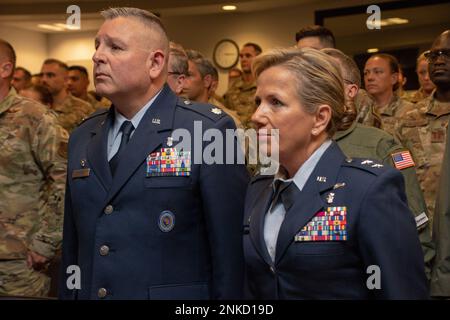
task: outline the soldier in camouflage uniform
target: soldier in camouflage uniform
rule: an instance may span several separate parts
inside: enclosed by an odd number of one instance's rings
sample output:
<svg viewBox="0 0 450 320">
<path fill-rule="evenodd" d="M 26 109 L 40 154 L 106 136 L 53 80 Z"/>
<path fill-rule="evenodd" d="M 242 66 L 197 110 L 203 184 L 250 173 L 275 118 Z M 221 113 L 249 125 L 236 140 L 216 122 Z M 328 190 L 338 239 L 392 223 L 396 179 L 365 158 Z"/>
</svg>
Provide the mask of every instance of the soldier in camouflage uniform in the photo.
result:
<svg viewBox="0 0 450 320">
<path fill-rule="evenodd" d="M 256 109 L 254 98 L 256 91 L 256 83 L 251 70 L 252 60 L 263 51 L 257 44 L 251 43 L 247 43 L 242 47 L 240 54 L 240 62 L 243 73 L 240 79 L 233 83 L 224 96 L 224 105 L 228 108 L 236 111 L 241 121 L 245 128 L 251 127 L 250 119 Z"/>
<path fill-rule="evenodd" d="M 395 93 L 399 86 L 399 82 L 398 77 L 400 69 L 397 59 L 389 54 L 375 54 L 367 60 L 364 71 L 364 79 L 367 92 L 370 97 L 366 96 L 359 99 L 357 108 L 360 113 L 357 121 L 363 124 L 380 128 L 395 136 L 397 133 L 397 125 L 400 119 L 410 110 L 414 110 L 414 105 L 400 98 Z"/>
<path fill-rule="evenodd" d="M 420 87 L 417 91 L 413 91 L 409 93 L 403 98 L 412 103 L 416 103 L 428 97 L 432 92 L 435 88 L 435 86 L 431 80 L 429 75 L 428 66 L 428 61 L 425 57 L 425 52 L 418 56 L 416 67 L 416 71 L 419 81 Z"/>
<path fill-rule="evenodd" d="M 429 69 L 431 79 L 436 86 L 436 90 L 427 98 L 417 103 L 415 110 L 408 112 L 399 129 L 400 134 L 412 147 L 413 154 L 418 164 L 418 171 L 419 179 L 430 213 L 434 212 L 435 201 L 437 193 L 438 184 L 445 146 L 447 128 L 450 117 L 450 93 L 449 89 L 450 85 L 450 39 L 449 32 L 442 34 L 434 43 L 430 53 L 426 55 L 429 62 Z"/>
<path fill-rule="evenodd" d="M 42 84 L 48 88 L 53 97 L 53 102 L 52 109 L 56 112 L 58 120 L 63 127 L 70 133 L 81 123 L 83 119 L 87 117 L 95 111 L 94 107 L 85 101 L 75 97 L 66 90 L 66 82 L 68 79 L 68 69 L 67 65 L 60 61 L 55 59 L 48 59 L 44 61 L 41 71 L 42 75 Z"/>
<path fill-rule="evenodd" d="M 447 122 L 446 138 L 447 142 L 441 175 L 441 181 L 438 200 L 437 198 L 436 206 L 433 236 L 437 249 L 437 254 L 434 262 L 431 285 L 431 295 L 441 297 L 450 298 L 450 215 L 449 196 L 450 184 L 449 175 L 450 159 L 449 155 L 450 149 L 450 139 L 448 135 L 449 130 Z M 431 107 L 438 103 L 443 117 L 448 118 L 450 107 L 450 30 L 447 30 L 438 37 L 434 42 L 430 52 L 428 54 L 430 76 L 433 82 L 436 86 L 436 90 L 430 99 Z M 439 133 L 433 138 L 440 138 Z"/>
<path fill-rule="evenodd" d="M 88 93 L 88 87 L 90 83 L 88 73 L 86 68 L 82 66 L 74 65 L 76 66 L 70 66 L 68 70 L 68 74 L 67 89 L 73 96 L 78 98 L 89 103 L 95 110 L 102 109 L 110 106 L 110 102 L 106 98 L 102 98 L 101 101 L 97 100 L 92 94 Z"/>
<path fill-rule="evenodd" d="M 355 118 L 346 116 L 335 134 L 333 138 L 345 154 L 349 157 L 372 159 L 383 164 L 400 170 L 405 180 L 405 190 L 407 197 L 409 207 L 415 218 L 421 244 L 424 255 L 425 268 L 428 279 L 431 277 L 431 262 L 435 255 L 435 252 L 431 237 L 431 226 L 428 220 L 428 213 L 422 192 L 417 177 L 414 164 L 405 165 L 399 160 L 399 155 L 404 156 L 410 156 L 409 151 L 401 145 L 401 143 L 391 135 L 382 130 L 360 124 L 352 120 Z M 322 51 L 332 57 L 339 65 L 343 76 L 346 95 L 346 113 L 351 114 L 356 112 L 354 101 L 361 83 L 359 69 L 354 61 L 340 51 L 335 49 L 323 49 Z M 349 121 L 345 121 L 348 117 Z"/>
<path fill-rule="evenodd" d="M 0 64 L 10 70 L 10 74 L 0 76 L 0 146 L 2 151 L 0 155 L 0 295 L 27 296 L 43 297 L 47 295 L 50 282 L 49 277 L 43 272 L 61 244 L 66 168 L 66 154 L 68 134 L 58 123 L 54 114 L 45 106 L 27 98 L 19 96 L 9 84 L 15 62 L 15 54 L 13 48 L 6 42 L 0 39 Z"/>
</svg>

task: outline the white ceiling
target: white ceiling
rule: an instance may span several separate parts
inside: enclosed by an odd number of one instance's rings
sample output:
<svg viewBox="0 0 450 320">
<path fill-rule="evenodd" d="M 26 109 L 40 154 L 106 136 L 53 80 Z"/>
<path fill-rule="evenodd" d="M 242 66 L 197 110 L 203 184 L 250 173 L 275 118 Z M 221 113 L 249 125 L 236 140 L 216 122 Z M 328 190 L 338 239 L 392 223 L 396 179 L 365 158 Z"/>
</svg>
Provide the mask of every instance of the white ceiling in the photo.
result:
<svg viewBox="0 0 450 320">
<path fill-rule="evenodd" d="M 224 0 L 163 0 L 141 1 L 99 1 L 79 0 L 75 3 L 80 7 L 81 13 L 81 31 L 88 31 L 97 30 L 103 20 L 99 15 L 99 11 L 110 6 L 133 6 L 146 9 L 159 14 L 163 17 L 212 14 L 229 14 L 260 11 L 299 5 L 308 3 L 317 2 L 317 0 L 234 0 L 230 1 Z M 72 0 L 46 0 L 42 1 L 24 0 L 0 0 L 0 24 L 19 28 L 47 33 L 57 33 L 57 31 L 43 30 L 37 27 L 38 24 L 64 23 L 69 15 L 66 12 L 66 8 L 75 2 Z M 222 6 L 226 4 L 234 4 L 239 8 L 235 11 L 231 12 L 226 12 L 222 10 Z M 68 32 L 81 32 L 79 31 L 65 31 Z"/>
</svg>

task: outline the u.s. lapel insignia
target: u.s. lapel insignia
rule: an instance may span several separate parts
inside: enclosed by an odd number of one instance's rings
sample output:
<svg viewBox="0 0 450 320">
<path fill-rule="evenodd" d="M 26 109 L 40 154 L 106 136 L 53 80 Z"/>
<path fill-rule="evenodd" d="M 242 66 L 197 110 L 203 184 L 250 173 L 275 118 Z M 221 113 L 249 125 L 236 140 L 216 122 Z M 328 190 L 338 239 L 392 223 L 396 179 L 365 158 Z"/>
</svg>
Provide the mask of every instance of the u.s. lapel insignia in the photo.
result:
<svg viewBox="0 0 450 320">
<path fill-rule="evenodd" d="M 317 179 L 318 182 L 326 182 L 327 178 L 323 176 L 318 176 Z"/>
<path fill-rule="evenodd" d="M 153 125 L 154 124 L 160 125 L 160 119 L 156 118 L 153 118 L 152 121 Z"/>
<path fill-rule="evenodd" d="M 223 112 L 222 111 L 220 108 L 212 108 L 211 111 L 213 113 L 219 115 Z"/>
<path fill-rule="evenodd" d="M 167 139 L 167 146 L 170 147 L 173 145 L 173 139 L 170 135 Z"/>
<path fill-rule="evenodd" d="M 80 162 L 81 167 L 83 167 L 83 169 L 86 165 L 86 160 L 84 159 L 83 158 Z"/>
<path fill-rule="evenodd" d="M 329 204 L 333 203 L 334 199 L 335 193 L 329 193 L 327 196 L 326 200 L 328 204 Z"/>
</svg>

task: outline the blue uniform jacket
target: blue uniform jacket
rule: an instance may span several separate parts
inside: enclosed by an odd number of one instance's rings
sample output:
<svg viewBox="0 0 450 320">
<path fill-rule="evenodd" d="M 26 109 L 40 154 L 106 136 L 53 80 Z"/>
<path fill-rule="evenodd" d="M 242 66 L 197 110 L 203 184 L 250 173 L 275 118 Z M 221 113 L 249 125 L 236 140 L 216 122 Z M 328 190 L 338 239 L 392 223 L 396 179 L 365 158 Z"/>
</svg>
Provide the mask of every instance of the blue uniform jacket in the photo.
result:
<svg viewBox="0 0 450 320">
<path fill-rule="evenodd" d="M 304 187 L 286 214 L 278 235 L 275 262 L 271 259 L 265 244 L 263 230 L 264 218 L 271 202 L 273 176 L 258 176 L 253 179 L 247 191 L 244 224 L 244 251 L 246 266 L 245 297 L 251 299 L 423 299 L 429 297 L 422 253 L 413 217 L 407 206 L 402 175 L 396 170 L 362 159 L 347 159 L 334 141 L 319 161 Z M 341 228 L 332 239 L 330 225 Z M 340 217 L 333 220 L 332 213 Z M 330 237 L 326 241 L 324 235 Z"/>
<path fill-rule="evenodd" d="M 107 159 L 107 135 L 114 118 L 113 107 L 108 111 L 92 116 L 73 132 L 70 139 L 63 239 L 62 267 L 59 294 L 63 299 L 237 299 L 242 297 L 243 270 L 242 233 L 242 224 L 245 193 L 249 178 L 245 165 L 211 164 L 194 164 L 194 154 L 210 142 L 194 142 L 194 121 L 200 121 L 204 130 L 214 128 L 223 134 L 227 128 L 235 128 L 233 120 L 218 109 L 206 104 L 198 104 L 177 98 L 166 85 L 160 94 L 146 113 L 135 131 L 113 179 Z M 147 156 L 164 148 L 174 147 L 177 141 L 170 142 L 171 133 L 178 128 L 184 128 L 192 134 L 191 151 L 192 162 L 190 176 L 147 176 Z M 69 290 L 66 285 L 67 279 L 73 274 L 65 272 L 70 265 L 79 265 L 81 273 L 81 288 Z"/>
</svg>

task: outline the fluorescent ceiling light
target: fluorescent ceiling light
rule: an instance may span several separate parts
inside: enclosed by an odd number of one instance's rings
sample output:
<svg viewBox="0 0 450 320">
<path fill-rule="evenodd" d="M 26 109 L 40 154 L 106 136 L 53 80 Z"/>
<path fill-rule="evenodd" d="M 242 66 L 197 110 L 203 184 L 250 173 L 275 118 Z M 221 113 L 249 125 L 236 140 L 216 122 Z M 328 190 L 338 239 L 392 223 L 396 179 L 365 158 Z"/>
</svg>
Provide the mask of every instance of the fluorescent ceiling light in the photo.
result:
<svg viewBox="0 0 450 320">
<path fill-rule="evenodd" d="M 80 27 L 75 25 L 71 25 L 60 23 L 56 23 L 55 26 L 69 30 L 80 30 Z"/>
<path fill-rule="evenodd" d="M 237 9 L 238 8 L 234 5 L 226 5 L 222 6 L 222 9 L 225 11 L 233 11 Z"/>
<path fill-rule="evenodd" d="M 375 53 L 379 51 L 379 49 L 377 48 L 369 48 L 368 50 L 367 48 L 367 53 Z"/>
<path fill-rule="evenodd" d="M 64 31 L 64 28 L 63 28 L 59 26 L 52 25 L 46 24 L 38 24 L 38 27 L 42 29 L 50 30 L 55 31 Z"/>
<path fill-rule="evenodd" d="M 380 21 L 372 20 L 368 21 L 368 24 L 374 27 L 375 28 L 378 26 L 384 26 L 395 25 L 406 24 L 410 22 L 408 21 L 410 20 L 397 17 L 392 18 L 382 19 Z"/>
</svg>

